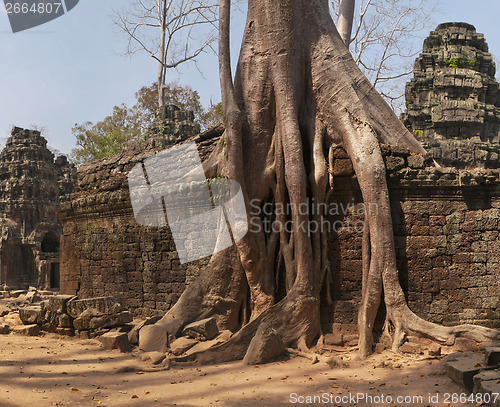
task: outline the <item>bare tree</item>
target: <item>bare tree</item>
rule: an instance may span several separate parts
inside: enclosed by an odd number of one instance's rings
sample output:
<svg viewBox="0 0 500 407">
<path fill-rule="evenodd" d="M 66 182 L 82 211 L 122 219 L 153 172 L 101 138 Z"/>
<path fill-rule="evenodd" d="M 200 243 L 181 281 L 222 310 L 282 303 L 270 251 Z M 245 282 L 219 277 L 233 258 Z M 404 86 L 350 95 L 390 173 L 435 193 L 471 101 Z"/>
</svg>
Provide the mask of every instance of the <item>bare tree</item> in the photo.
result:
<svg viewBox="0 0 500 407">
<path fill-rule="evenodd" d="M 352 29 L 354 20 L 355 0 L 337 0 L 338 4 L 338 8 L 337 29 L 342 39 L 348 48 L 351 42 Z"/>
<path fill-rule="evenodd" d="M 381 301 L 385 303 L 387 324 L 394 327 L 393 345 L 396 350 L 409 331 L 451 344 L 457 335 L 483 341 L 500 339 L 500 331 L 471 325 L 446 327 L 424 321 L 409 309 L 398 278 L 391 212 L 384 160 L 379 143 L 401 146 L 419 154 L 425 151 L 358 68 L 338 33 L 329 13 L 327 0 L 249 0 L 247 21 L 234 83 L 232 77 L 229 50 L 229 0 L 221 0 L 220 19 L 219 62 L 225 130 L 225 138 L 212 152 L 204 164 L 207 177 L 221 176 L 236 180 L 240 184 L 253 226 L 245 237 L 226 250 L 214 254 L 196 281 L 189 285 L 178 301 L 156 325 L 164 329 L 215 316 L 220 328 L 233 330 L 234 335 L 225 342 L 178 359 L 182 361 L 220 362 L 244 358 L 247 363 L 259 363 L 279 354 L 281 346 L 266 346 L 280 339 L 284 345 L 308 349 L 321 335 L 320 303 L 330 272 L 327 229 L 312 226 L 322 224 L 322 212 L 298 209 L 326 201 L 334 148 L 344 147 L 353 164 L 366 208 L 362 293 L 358 319 L 360 352 L 363 357 L 372 351 L 374 321 Z M 269 204 L 276 209 L 270 213 L 262 209 Z M 278 227 L 266 228 L 264 222 L 272 222 Z"/>
<path fill-rule="evenodd" d="M 216 40 L 217 2 L 210 0 L 134 0 L 130 8 L 123 12 L 115 12 L 114 22 L 128 35 L 128 43 L 127 54 L 133 54 L 139 51 L 146 51 L 159 63 L 157 80 L 158 96 L 158 106 L 162 107 L 164 103 L 164 91 L 166 83 L 167 69 L 176 68 L 187 61 L 193 61 Z"/>
<path fill-rule="evenodd" d="M 432 24 L 430 17 L 436 7 L 436 0 L 358 0 L 358 6 L 353 14 L 354 8 L 354 0 L 331 0 L 332 13 L 337 20 L 337 27 L 343 39 L 349 35 L 349 46 L 354 59 L 363 72 L 386 100 L 396 109 L 400 109 L 403 104 L 404 88 L 404 80 L 411 72 L 414 58 L 420 50 L 420 42 L 413 41 L 420 31 L 426 28 L 430 28 Z M 351 26 L 345 21 L 352 15 Z"/>
</svg>

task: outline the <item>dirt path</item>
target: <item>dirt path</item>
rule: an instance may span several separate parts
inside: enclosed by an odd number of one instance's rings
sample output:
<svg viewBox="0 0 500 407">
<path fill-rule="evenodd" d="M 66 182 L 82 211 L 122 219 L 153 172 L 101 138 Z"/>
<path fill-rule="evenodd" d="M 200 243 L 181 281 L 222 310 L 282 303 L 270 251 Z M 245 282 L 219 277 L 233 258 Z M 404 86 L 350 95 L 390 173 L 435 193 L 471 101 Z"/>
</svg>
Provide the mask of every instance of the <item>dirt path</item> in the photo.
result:
<svg viewBox="0 0 500 407">
<path fill-rule="evenodd" d="M 337 355 L 337 366 L 333 368 L 323 360 L 315 364 L 304 358 L 299 357 L 258 367 L 246 366 L 240 362 L 198 367 L 173 367 L 168 371 L 148 373 L 115 373 L 121 367 L 139 363 L 132 355 L 103 350 L 98 341 L 77 339 L 48 334 L 41 337 L 28 337 L 12 335 L 0 335 L 0 407 L 91 406 L 238 406 L 321 406 L 446 406 L 443 393 L 461 393 L 460 388 L 440 373 L 437 360 L 415 360 L 385 352 L 363 362 L 355 361 L 355 354 L 345 354 L 341 360 Z M 396 400 L 397 396 L 423 396 L 423 399 Z M 440 397 L 437 403 L 429 401 L 429 393 L 435 397 L 439 391 Z M 352 399 L 367 393 L 374 400 L 358 399 Z M 317 401 L 305 397 L 322 397 Z M 466 405 L 450 403 L 449 407 Z"/>
</svg>

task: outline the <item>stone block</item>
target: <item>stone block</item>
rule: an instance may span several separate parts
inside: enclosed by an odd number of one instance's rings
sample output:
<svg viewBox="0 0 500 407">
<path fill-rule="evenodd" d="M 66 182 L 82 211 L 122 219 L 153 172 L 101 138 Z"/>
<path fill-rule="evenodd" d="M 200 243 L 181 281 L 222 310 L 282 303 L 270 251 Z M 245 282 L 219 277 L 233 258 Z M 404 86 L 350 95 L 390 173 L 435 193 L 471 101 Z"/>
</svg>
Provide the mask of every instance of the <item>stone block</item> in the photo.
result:
<svg viewBox="0 0 500 407">
<path fill-rule="evenodd" d="M 456 353 L 448 356 L 443 360 L 445 372 L 449 378 L 464 388 L 469 392 L 472 392 L 474 385 L 473 379 L 480 371 L 480 370 L 486 366 L 484 355 L 472 352 L 465 352 L 461 353 Z"/>
<path fill-rule="evenodd" d="M 192 338 L 200 340 L 209 340 L 215 338 L 219 333 L 215 319 L 216 318 L 211 317 L 198 321 L 188 324 L 184 329 L 182 333 Z"/>
<path fill-rule="evenodd" d="M 104 348 L 109 350 L 114 349 L 118 349 L 122 352 L 128 352 L 131 347 L 128 338 L 127 334 L 122 332 L 107 332 L 98 338 Z"/>
<path fill-rule="evenodd" d="M 147 325 L 142 328 L 139 332 L 139 349 L 148 352 L 156 351 L 164 353 L 166 352 L 168 345 L 168 338 L 167 333 L 164 327 L 155 323 L 154 325 Z"/>
<path fill-rule="evenodd" d="M 9 334 L 10 330 L 9 326 L 4 324 L 0 324 L 0 333 L 1 335 L 5 335 Z"/>
<path fill-rule="evenodd" d="M 97 311 L 102 315 L 106 315 L 115 314 L 119 313 L 123 311 L 123 307 L 111 296 L 105 297 L 100 297 L 85 299 L 77 299 L 73 300 L 68 303 L 68 313 L 72 318 L 76 318 L 80 316 L 86 309 L 91 308 Z"/>
<path fill-rule="evenodd" d="M 75 332 L 73 328 L 66 328 L 58 327 L 56 330 L 56 331 L 59 335 L 68 336 L 75 336 Z"/>
<path fill-rule="evenodd" d="M 491 347 L 486 348 L 486 354 L 487 364 L 490 366 L 500 366 L 500 345 L 496 345 Z"/>
<path fill-rule="evenodd" d="M 23 323 L 27 325 L 32 324 L 40 324 L 44 322 L 44 312 L 40 306 L 30 306 L 19 309 L 19 316 Z"/>
<path fill-rule="evenodd" d="M 71 318 L 66 314 L 62 314 L 58 315 L 58 323 L 59 327 L 64 328 L 72 328 L 73 325 L 72 322 Z"/>
<path fill-rule="evenodd" d="M 324 337 L 324 343 L 327 345 L 339 346 L 343 346 L 344 345 L 344 341 L 343 336 L 341 333 L 337 332 L 338 333 L 334 333 L 326 334 Z"/>
<path fill-rule="evenodd" d="M 1 304 L 0 305 L 0 317 L 2 317 L 10 313 L 10 309 L 5 306 Z"/>
<path fill-rule="evenodd" d="M 442 349 L 440 345 L 436 343 L 433 343 L 429 346 L 428 351 L 428 355 L 433 357 L 438 356 L 442 355 L 441 354 Z"/>
<path fill-rule="evenodd" d="M 482 393 L 481 390 L 481 383 L 485 381 L 500 381 L 500 370 L 496 369 L 494 370 L 488 370 L 482 371 L 474 376 L 473 379 L 473 392 L 476 393 Z"/>
<path fill-rule="evenodd" d="M 283 355 L 286 349 L 282 340 L 278 333 L 272 328 L 265 324 L 261 324 L 257 331 L 257 333 L 251 341 L 247 351 L 243 360 L 243 362 L 249 365 L 256 365 L 270 362 Z"/>
<path fill-rule="evenodd" d="M 144 326 L 154 324 L 160 320 L 160 317 L 156 317 L 148 318 L 136 324 L 128 333 L 128 337 L 131 344 L 137 345 L 139 342 L 139 332 Z"/>
<path fill-rule="evenodd" d="M 10 292 L 10 297 L 13 298 L 17 298 L 28 293 L 27 292 L 26 290 L 15 290 Z"/>
<path fill-rule="evenodd" d="M 75 296 L 71 295 L 54 295 L 49 297 L 49 301 L 47 305 L 43 306 L 45 310 L 55 312 L 60 314 L 62 313 L 66 313 L 67 304 L 71 299 L 76 298 Z"/>
<path fill-rule="evenodd" d="M 30 336 L 35 336 L 39 335 L 40 331 L 40 329 L 38 325 L 34 324 L 30 325 L 20 325 L 12 327 L 11 326 L 11 330 L 15 333 Z"/>
<path fill-rule="evenodd" d="M 178 356 L 182 354 L 191 348 L 199 342 L 198 340 L 190 338 L 184 337 L 183 337 L 176 339 L 170 346 L 170 351 L 176 356 Z"/>
</svg>

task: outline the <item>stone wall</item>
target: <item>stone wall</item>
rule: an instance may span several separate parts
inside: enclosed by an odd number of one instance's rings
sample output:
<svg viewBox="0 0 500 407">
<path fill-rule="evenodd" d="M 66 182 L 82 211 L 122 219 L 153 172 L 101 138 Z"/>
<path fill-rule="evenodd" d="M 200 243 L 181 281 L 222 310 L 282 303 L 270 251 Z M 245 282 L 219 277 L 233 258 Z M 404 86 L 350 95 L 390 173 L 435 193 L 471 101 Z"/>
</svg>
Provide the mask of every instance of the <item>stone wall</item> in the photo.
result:
<svg viewBox="0 0 500 407">
<path fill-rule="evenodd" d="M 69 164 L 65 156 L 60 156 L 54 162 L 54 156 L 47 146 L 47 140 L 37 131 L 32 131 L 14 127 L 12 133 L 0 155 L 0 284 L 12 289 L 17 288 L 26 289 L 29 285 L 44 288 L 57 288 L 59 284 L 59 238 L 61 226 L 57 218 L 57 203 L 73 191 L 76 172 L 74 165 Z"/>
<path fill-rule="evenodd" d="M 402 286 L 407 296 L 410 308 L 422 317 L 431 321 L 451 325 L 459 323 L 476 323 L 487 326 L 500 327 L 500 170 L 432 168 L 430 155 L 412 155 L 400 149 L 384 146 L 394 226 L 398 270 Z M 330 260 L 332 264 L 332 279 L 331 289 L 334 306 L 333 314 L 325 305 L 326 330 L 333 323 L 344 327 L 355 326 L 357 307 L 361 299 L 362 259 L 361 253 L 362 235 L 356 225 L 362 225 L 362 200 L 355 176 L 350 176 L 344 172 L 335 177 L 335 191 L 330 200 L 346 210 L 347 214 L 331 215 L 330 223 L 339 222 L 352 226 L 330 233 Z M 337 153 L 339 162 L 348 159 Z"/>
<path fill-rule="evenodd" d="M 84 298 L 111 295 L 136 315 L 162 314 L 174 304 L 186 287 L 199 273 L 201 268 L 208 262 L 207 258 L 181 266 L 169 227 L 149 227 L 138 224 L 134 217 L 129 192 L 127 175 L 134 166 L 172 143 L 172 128 L 178 128 L 167 119 L 180 121 L 180 129 L 192 128 L 192 115 L 171 114 L 178 111 L 170 107 L 159 122 L 164 124 L 165 134 L 157 133 L 146 141 L 136 141 L 125 147 L 130 151 L 84 165 L 79 168 L 76 189 L 71 200 L 60 206 L 59 216 L 63 225 L 63 233 L 61 237 L 61 291 L 67 294 L 74 294 Z M 216 138 L 202 137 L 208 140 L 198 142 L 202 156 L 211 150 L 218 139 L 220 131 L 213 134 Z M 176 132 L 173 142 L 187 139 Z"/>
</svg>

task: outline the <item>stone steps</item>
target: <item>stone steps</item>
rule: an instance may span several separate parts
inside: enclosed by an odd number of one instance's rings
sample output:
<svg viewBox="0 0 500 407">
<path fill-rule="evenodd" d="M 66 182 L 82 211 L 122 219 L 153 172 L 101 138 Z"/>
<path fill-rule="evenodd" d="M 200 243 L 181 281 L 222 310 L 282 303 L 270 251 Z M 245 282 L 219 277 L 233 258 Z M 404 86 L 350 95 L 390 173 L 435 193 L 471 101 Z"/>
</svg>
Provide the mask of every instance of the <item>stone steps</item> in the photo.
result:
<svg viewBox="0 0 500 407">
<path fill-rule="evenodd" d="M 445 373 L 455 382 L 463 387 L 466 391 L 477 395 L 481 394 L 485 403 L 491 407 L 500 407 L 500 343 L 487 348 L 482 352 L 462 352 L 449 355 L 443 359 Z"/>
</svg>

